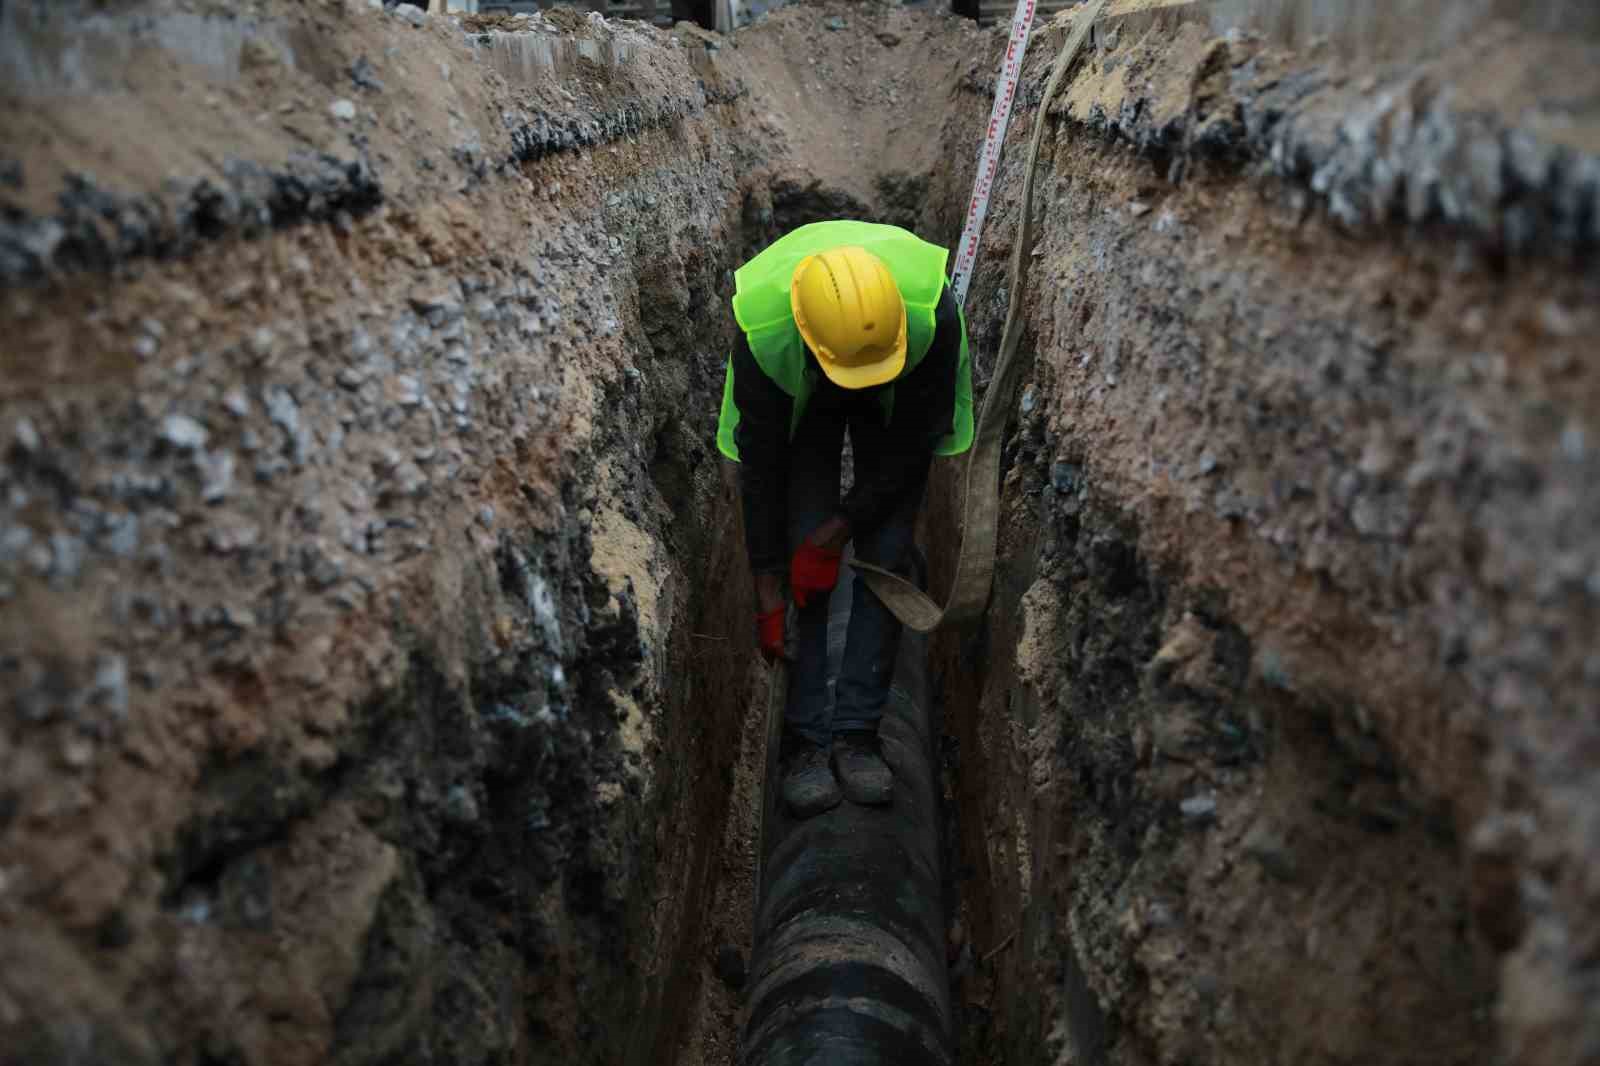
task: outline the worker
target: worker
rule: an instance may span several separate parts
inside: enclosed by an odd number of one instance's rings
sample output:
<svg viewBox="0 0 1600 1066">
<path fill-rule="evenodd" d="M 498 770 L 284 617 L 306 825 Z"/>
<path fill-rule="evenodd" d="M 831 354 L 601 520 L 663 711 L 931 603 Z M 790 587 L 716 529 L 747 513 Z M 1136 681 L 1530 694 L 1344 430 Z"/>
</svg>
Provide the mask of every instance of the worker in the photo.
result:
<svg viewBox="0 0 1600 1066">
<path fill-rule="evenodd" d="M 739 485 L 749 561 L 754 579 L 759 645 L 770 661 L 786 656 L 785 577 L 798 618 L 780 751 L 782 798 L 796 817 L 811 817 L 848 799 L 868 805 L 891 803 L 894 778 L 877 737 L 900 637 L 901 623 L 857 576 L 831 720 L 827 703 L 827 608 L 847 543 L 861 559 L 909 576 L 915 522 L 934 455 L 957 455 L 970 447 L 973 435 L 971 375 L 964 318 L 944 276 L 948 252 L 896 226 L 830 220 L 797 228 L 772 244 L 736 271 L 733 309 L 740 333 L 728 365 L 717 440 L 722 453 L 739 464 Z M 853 486 L 841 499 L 841 455 L 847 429 L 853 453 Z"/>
</svg>

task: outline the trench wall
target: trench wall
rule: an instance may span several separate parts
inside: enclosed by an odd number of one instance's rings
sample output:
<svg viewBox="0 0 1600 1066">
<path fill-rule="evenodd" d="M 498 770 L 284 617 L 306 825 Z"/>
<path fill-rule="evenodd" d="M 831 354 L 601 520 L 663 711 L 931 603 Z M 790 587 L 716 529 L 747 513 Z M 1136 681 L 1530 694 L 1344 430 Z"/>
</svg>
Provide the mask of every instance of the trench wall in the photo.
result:
<svg viewBox="0 0 1600 1066">
<path fill-rule="evenodd" d="M 1036 204 L 1039 237 L 1025 299 L 1034 378 L 1018 399 L 1003 492 L 1005 536 L 991 613 L 978 632 L 945 636 L 941 654 L 949 728 L 953 809 L 959 814 L 967 922 L 960 931 L 969 1053 L 1008 1062 L 1486 1062 L 1582 1062 L 1596 1054 L 1591 967 L 1594 761 L 1596 592 L 1594 371 L 1596 115 L 1554 84 L 1589 84 L 1593 39 L 1537 30 L 1548 10 L 1474 11 L 1451 32 L 1358 47 L 1382 19 L 1316 38 L 1317 5 L 1112 5 L 1112 18 L 1050 117 Z M 1060 28 L 1035 42 L 968 313 L 982 350 L 997 345 L 1008 295 L 1001 257 L 1015 228 L 1027 129 Z M 934 544 L 953 544 L 958 485 L 933 504 Z M 961 88 L 983 94 L 981 69 Z"/>
<path fill-rule="evenodd" d="M 89 13 L 6 6 L 8 53 L 22 45 L 33 66 L 9 69 L 4 244 L 3 633 L 0 753 L 0 1058 L 14 1063 L 117 1062 L 661 1061 L 681 1038 L 707 938 L 729 936 L 702 905 L 716 887 L 750 679 L 741 542 L 709 440 L 728 326 L 718 308 L 739 242 L 741 160 L 760 146 L 730 140 L 739 85 L 712 72 L 700 44 L 559 13 L 504 38 L 342 4 L 185 7 L 148 3 Z"/>
</svg>

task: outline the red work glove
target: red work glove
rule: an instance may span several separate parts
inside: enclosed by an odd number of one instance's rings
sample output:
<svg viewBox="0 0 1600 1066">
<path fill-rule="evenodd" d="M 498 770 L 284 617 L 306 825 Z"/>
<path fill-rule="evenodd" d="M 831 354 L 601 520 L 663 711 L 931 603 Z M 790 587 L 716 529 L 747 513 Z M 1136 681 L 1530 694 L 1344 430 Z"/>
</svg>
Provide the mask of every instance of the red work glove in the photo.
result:
<svg viewBox="0 0 1600 1066">
<path fill-rule="evenodd" d="M 790 589 L 796 603 L 801 608 L 805 607 L 813 596 L 826 596 L 837 583 L 842 551 L 820 547 L 807 540 L 802 543 L 792 558 L 790 572 Z"/>
<path fill-rule="evenodd" d="M 758 638 L 762 653 L 770 661 L 782 658 L 785 652 L 785 623 L 786 607 L 780 607 L 766 613 L 757 613 Z"/>
</svg>

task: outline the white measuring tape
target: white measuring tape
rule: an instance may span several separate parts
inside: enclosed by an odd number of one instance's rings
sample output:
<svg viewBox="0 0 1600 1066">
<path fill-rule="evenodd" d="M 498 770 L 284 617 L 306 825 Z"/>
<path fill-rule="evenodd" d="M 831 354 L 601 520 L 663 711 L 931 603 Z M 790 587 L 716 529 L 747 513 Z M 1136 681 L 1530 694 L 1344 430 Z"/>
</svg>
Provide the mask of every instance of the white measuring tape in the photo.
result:
<svg viewBox="0 0 1600 1066">
<path fill-rule="evenodd" d="M 1001 153 L 1025 50 L 1035 13 L 1036 0 L 1018 0 L 1011 27 L 1009 42 L 1001 70 L 985 140 L 980 151 L 975 183 L 950 285 L 959 305 L 963 303 L 975 264 L 977 250 Z"/>
</svg>

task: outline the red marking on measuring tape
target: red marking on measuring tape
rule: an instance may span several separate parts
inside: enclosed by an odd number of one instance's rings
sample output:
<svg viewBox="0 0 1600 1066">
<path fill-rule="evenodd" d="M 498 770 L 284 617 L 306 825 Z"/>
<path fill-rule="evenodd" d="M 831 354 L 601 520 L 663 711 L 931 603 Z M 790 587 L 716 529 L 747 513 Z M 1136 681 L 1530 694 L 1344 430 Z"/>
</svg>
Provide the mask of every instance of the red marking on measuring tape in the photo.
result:
<svg viewBox="0 0 1600 1066">
<path fill-rule="evenodd" d="M 970 280 L 1013 102 L 1021 65 L 1035 12 L 1036 0 L 1018 0 L 984 143 L 981 148 L 974 187 L 950 285 L 959 304 L 963 303 Z"/>
</svg>

